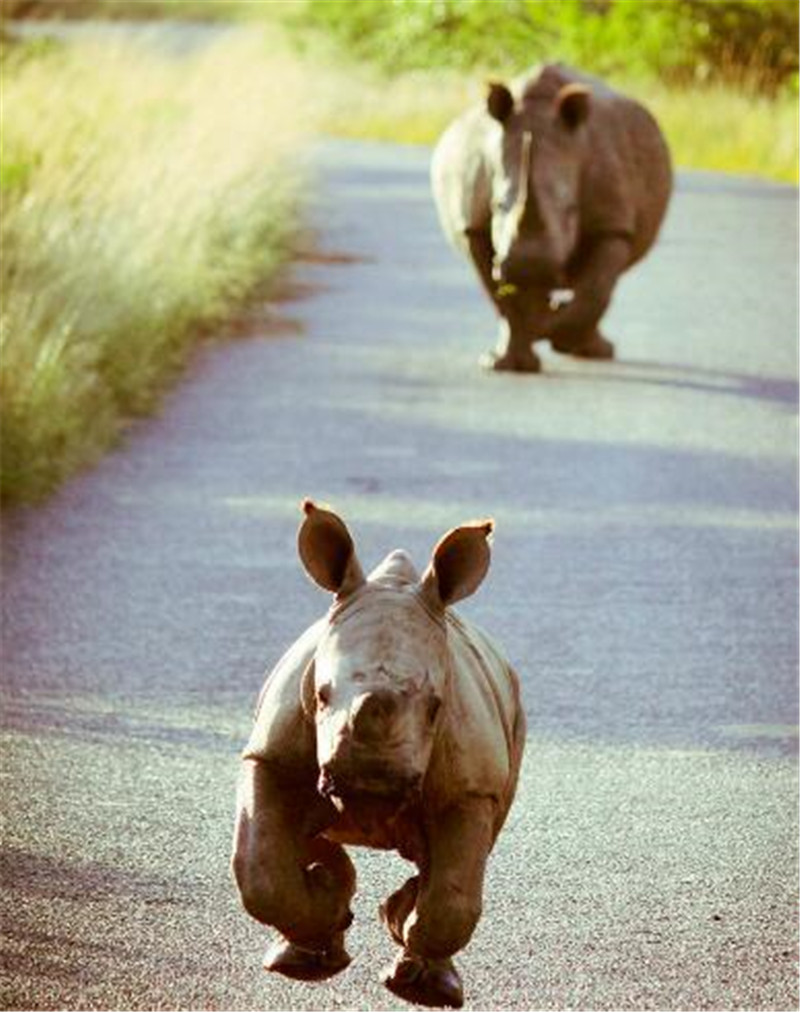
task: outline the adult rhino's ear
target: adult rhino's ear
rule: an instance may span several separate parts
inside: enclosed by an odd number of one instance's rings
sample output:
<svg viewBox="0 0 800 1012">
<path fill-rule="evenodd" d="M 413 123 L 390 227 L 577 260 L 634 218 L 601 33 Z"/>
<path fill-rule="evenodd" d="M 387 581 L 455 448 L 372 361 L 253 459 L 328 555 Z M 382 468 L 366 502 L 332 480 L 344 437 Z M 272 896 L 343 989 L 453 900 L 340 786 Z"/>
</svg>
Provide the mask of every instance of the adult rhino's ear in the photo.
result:
<svg viewBox="0 0 800 1012">
<path fill-rule="evenodd" d="M 490 537 L 494 528 L 494 520 L 488 519 L 455 528 L 448 532 L 436 545 L 429 564 L 420 581 L 421 593 L 432 607 L 442 609 L 474 593 L 486 575 L 490 562 Z"/>
<path fill-rule="evenodd" d="M 345 524 L 339 516 L 307 499 L 301 505 L 306 516 L 298 532 L 298 553 L 307 572 L 318 585 L 341 596 L 345 596 L 358 588 L 364 581 L 363 572 L 356 556 L 352 538 Z"/>
<path fill-rule="evenodd" d="M 501 82 L 489 81 L 487 85 L 487 91 L 486 106 L 489 113 L 497 122 L 504 123 L 508 119 L 514 107 L 514 98 L 507 86 Z"/>
<path fill-rule="evenodd" d="M 586 120 L 590 112 L 591 103 L 590 99 L 591 93 L 590 89 L 582 84 L 570 83 L 562 87 L 557 94 L 555 101 L 557 112 L 564 123 L 571 129 L 575 129 Z"/>
</svg>

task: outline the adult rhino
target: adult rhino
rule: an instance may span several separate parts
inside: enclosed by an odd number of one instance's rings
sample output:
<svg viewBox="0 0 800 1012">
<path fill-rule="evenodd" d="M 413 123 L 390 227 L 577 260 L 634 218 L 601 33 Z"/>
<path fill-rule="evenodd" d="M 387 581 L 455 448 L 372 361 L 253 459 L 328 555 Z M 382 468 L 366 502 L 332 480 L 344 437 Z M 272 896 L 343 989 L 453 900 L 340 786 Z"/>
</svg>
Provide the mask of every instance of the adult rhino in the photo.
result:
<svg viewBox="0 0 800 1012">
<path fill-rule="evenodd" d="M 669 151 L 655 119 L 641 105 L 597 80 L 561 65 L 548 65 L 516 82 L 511 89 L 500 83 L 490 83 L 485 106 L 470 109 L 451 124 L 435 147 L 432 163 L 432 187 L 442 227 L 451 244 L 470 257 L 501 319 L 497 349 L 482 358 L 482 365 L 498 370 L 538 371 L 541 363 L 531 346 L 536 340 L 549 340 L 555 350 L 587 358 L 612 359 L 615 347 L 597 329 L 620 274 L 642 258 L 655 241 L 669 201 L 672 179 Z"/>
<path fill-rule="evenodd" d="M 383 981 L 395 994 L 424 1005 L 462 1006 L 462 983 L 450 958 L 468 942 L 481 913 L 485 863 L 513 800 L 526 731 L 516 675 L 488 636 L 450 610 L 450 605 L 476 591 L 489 567 L 491 520 L 455 528 L 440 540 L 421 579 L 405 551 L 393 551 L 366 579 L 347 528 L 339 516 L 306 500 L 298 540 L 300 558 L 312 579 L 335 595 L 331 610 L 296 641 L 267 678 L 257 709 L 254 729 L 244 754 L 232 865 L 244 907 L 254 918 L 277 929 L 281 936 L 266 954 L 265 969 L 308 981 L 327 978 L 349 965 L 343 936 L 353 917 L 348 906 L 355 890 L 355 871 L 342 843 L 395 850 L 418 866 L 418 872 L 381 905 L 380 915 L 401 952 Z"/>
</svg>

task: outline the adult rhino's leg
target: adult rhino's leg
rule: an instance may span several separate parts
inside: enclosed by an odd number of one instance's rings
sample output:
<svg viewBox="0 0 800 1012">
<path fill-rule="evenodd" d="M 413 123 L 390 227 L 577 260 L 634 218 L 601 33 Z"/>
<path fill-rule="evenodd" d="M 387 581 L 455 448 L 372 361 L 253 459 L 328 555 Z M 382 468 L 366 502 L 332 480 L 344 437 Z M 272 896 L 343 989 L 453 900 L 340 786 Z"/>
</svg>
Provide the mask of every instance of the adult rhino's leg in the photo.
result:
<svg viewBox="0 0 800 1012">
<path fill-rule="evenodd" d="M 261 761 L 246 760 L 240 782 L 232 866 L 244 908 L 257 920 L 278 930 L 283 937 L 266 953 L 265 968 L 299 979 L 322 979 L 338 972 L 351 962 L 344 946 L 344 932 L 352 920 L 349 904 L 355 890 L 355 870 L 343 848 L 316 835 L 330 819 L 327 810 L 328 803 L 317 794 L 311 778 L 308 784 L 289 781 Z"/>
<path fill-rule="evenodd" d="M 500 317 L 498 340 L 495 349 L 481 357 L 481 364 L 490 369 L 532 372 L 538 372 L 541 364 L 532 347 L 532 340 L 525 326 L 525 319 L 514 299 L 498 296 L 497 285 L 492 276 L 494 250 L 489 232 L 485 230 L 470 230 L 466 234 L 469 252 L 485 291 L 495 307 Z"/>
<path fill-rule="evenodd" d="M 597 240 L 579 259 L 572 278 L 574 293 L 573 301 L 549 316 L 544 336 L 550 338 L 553 350 L 586 358 L 609 359 L 614 358 L 614 345 L 599 332 L 599 322 L 608 307 L 618 278 L 630 261 L 630 242 L 622 236 Z"/>
<path fill-rule="evenodd" d="M 385 985 L 400 997 L 424 1005 L 460 1008 L 463 1003 L 462 983 L 451 957 L 467 944 L 480 917 L 485 866 L 495 836 L 496 804 L 491 799 L 475 799 L 438 815 L 428 828 L 429 851 L 427 863 L 421 869 L 413 907 L 409 903 L 412 879 L 390 899 L 388 906 L 394 902 L 392 932 L 398 940 L 402 939 L 403 951 L 384 978 Z M 406 916 L 401 926 L 398 922 L 402 913 Z"/>
</svg>

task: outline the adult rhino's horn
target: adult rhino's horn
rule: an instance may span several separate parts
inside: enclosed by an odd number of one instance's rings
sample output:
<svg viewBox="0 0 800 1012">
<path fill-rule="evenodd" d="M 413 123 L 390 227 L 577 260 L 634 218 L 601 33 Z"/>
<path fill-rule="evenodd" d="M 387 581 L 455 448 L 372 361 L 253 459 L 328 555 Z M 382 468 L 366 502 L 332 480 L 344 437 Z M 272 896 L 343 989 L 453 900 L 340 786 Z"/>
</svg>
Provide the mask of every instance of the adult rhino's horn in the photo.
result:
<svg viewBox="0 0 800 1012">
<path fill-rule="evenodd" d="M 349 594 L 364 582 L 363 572 L 356 556 L 353 540 L 343 520 L 330 509 L 318 505 L 306 497 L 302 502 L 302 510 L 305 515 L 298 532 L 298 553 L 307 573 L 321 587 L 342 596 Z"/>
</svg>

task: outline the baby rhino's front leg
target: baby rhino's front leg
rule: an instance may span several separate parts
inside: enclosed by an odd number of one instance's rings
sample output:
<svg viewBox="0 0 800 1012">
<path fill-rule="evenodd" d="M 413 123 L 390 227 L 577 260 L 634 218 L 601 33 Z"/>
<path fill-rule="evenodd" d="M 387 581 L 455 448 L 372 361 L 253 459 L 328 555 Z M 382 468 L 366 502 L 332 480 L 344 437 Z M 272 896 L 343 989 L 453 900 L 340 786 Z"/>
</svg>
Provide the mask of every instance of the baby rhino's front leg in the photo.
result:
<svg viewBox="0 0 800 1012">
<path fill-rule="evenodd" d="M 476 799 L 438 815 L 428 827 L 429 857 L 419 876 L 408 880 L 382 907 L 382 916 L 393 937 L 404 949 L 383 979 L 389 989 L 402 998 L 427 1006 L 460 1008 L 463 1003 L 463 990 L 460 977 L 451 957 L 467 944 L 480 917 L 485 866 L 493 842 L 494 802 L 489 799 Z"/>
<path fill-rule="evenodd" d="M 355 870 L 343 848 L 316 835 L 314 825 L 323 816 L 315 811 L 325 804 L 311 783 L 287 782 L 266 762 L 247 760 L 242 771 L 232 865 L 243 905 L 254 918 L 277 929 L 282 937 L 269 948 L 264 965 L 266 969 L 297 979 L 316 980 L 327 978 L 344 969 L 351 962 L 344 945 L 344 933 L 352 918 L 349 905 L 355 890 Z"/>
</svg>

